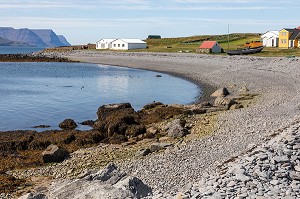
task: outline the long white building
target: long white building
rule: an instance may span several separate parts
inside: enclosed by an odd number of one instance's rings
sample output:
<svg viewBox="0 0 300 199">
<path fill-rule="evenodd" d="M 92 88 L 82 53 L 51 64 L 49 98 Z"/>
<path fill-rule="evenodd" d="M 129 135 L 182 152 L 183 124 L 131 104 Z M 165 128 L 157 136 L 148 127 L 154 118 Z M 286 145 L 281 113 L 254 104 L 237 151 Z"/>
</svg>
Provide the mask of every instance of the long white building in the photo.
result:
<svg viewBox="0 0 300 199">
<path fill-rule="evenodd" d="M 116 40 L 118 39 L 102 39 L 96 42 L 96 49 L 111 49 L 112 47 L 111 43 Z"/>
<path fill-rule="evenodd" d="M 143 49 L 147 48 L 147 43 L 139 39 L 102 39 L 97 42 L 96 43 L 96 49 L 105 49 L 122 50 L 141 49 Z"/>
</svg>

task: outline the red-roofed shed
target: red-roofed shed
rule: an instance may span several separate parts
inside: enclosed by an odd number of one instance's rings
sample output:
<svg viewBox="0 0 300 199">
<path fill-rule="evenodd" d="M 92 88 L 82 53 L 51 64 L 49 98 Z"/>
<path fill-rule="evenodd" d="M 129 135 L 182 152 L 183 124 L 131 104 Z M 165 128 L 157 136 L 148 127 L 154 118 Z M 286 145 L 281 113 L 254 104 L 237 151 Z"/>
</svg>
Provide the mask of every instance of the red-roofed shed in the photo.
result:
<svg viewBox="0 0 300 199">
<path fill-rule="evenodd" d="M 300 31 L 300 26 L 297 28 L 295 29 L 299 29 Z"/>
<path fill-rule="evenodd" d="M 196 52 L 205 53 L 221 53 L 222 51 L 222 49 L 220 45 L 215 41 L 204 41 L 198 48 L 196 51 Z"/>
</svg>

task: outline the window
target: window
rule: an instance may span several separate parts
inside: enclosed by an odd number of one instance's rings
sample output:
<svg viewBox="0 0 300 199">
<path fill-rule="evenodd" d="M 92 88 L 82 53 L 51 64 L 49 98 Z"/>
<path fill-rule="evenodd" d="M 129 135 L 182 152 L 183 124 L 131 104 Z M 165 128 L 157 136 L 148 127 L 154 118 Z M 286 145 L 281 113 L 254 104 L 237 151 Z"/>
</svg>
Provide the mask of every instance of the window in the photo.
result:
<svg viewBox="0 0 300 199">
<path fill-rule="evenodd" d="M 118 47 L 120 47 L 120 44 L 118 44 Z"/>
<path fill-rule="evenodd" d="M 116 44 L 114 44 L 114 47 L 116 47 Z"/>
<path fill-rule="evenodd" d="M 282 36 L 286 36 L 286 32 L 282 32 L 282 34 L 281 32 Z"/>
<path fill-rule="evenodd" d="M 287 40 L 285 39 L 281 39 L 281 43 L 286 44 L 287 42 Z"/>
<path fill-rule="evenodd" d="M 122 44 L 122 47 L 125 47 L 125 44 Z"/>
</svg>

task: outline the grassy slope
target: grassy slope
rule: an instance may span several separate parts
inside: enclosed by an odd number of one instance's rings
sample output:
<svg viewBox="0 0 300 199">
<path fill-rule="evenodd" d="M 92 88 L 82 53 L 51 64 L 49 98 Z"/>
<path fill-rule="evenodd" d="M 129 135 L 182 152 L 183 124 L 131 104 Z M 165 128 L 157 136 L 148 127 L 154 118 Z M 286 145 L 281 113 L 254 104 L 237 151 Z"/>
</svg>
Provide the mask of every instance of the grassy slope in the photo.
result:
<svg viewBox="0 0 300 199">
<path fill-rule="evenodd" d="M 146 52 L 196 52 L 196 50 L 202 42 L 208 40 L 213 41 L 213 40 L 217 41 L 222 47 L 225 51 L 228 49 L 228 35 L 204 35 L 200 36 L 196 36 L 175 38 L 151 39 L 146 40 L 149 49 L 133 50 L 131 51 Z M 240 48 L 247 42 L 255 41 L 260 39 L 260 35 L 253 33 L 248 33 L 244 34 L 230 34 L 229 50 Z M 300 49 L 287 49 L 269 48 L 265 48 L 262 52 L 254 55 L 261 56 L 300 56 Z"/>
</svg>

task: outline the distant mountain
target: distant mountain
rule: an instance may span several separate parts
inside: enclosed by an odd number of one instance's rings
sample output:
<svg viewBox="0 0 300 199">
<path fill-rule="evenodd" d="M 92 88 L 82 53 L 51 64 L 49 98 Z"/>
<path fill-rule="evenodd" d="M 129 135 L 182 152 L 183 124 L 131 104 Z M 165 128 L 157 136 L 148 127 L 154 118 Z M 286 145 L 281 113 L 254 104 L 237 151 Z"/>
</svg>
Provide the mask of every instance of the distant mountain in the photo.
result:
<svg viewBox="0 0 300 199">
<path fill-rule="evenodd" d="M 6 39 L 0 37 L 0 46 L 20 46 L 29 47 L 31 46 L 25 43 L 14 41 L 13 41 Z"/>
<path fill-rule="evenodd" d="M 57 35 L 60 41 L 66 46 L 71 46 L 71 45 L 63 35 Z"/>
<path fill-rule="evenodd" d="M 33 32 L 38 35 L 47 46 L 50 47 L 64 46 L 66 45 L 62 43 L 57 35 L 50 29 L 32 29 Z"/>
<path fill-rule="evenodd" d="M 44 48 L 49 47 L 66 46 L 66 44 L 65 43 L 60 41 L 59 37 L 50 29 L 41 29 L 33 30 L 25 28 L 26 29 L 16 29 L 8 27 L 8 28 L 4 27 L 0 27 L 0 37 L 13 41 L 15 41 L 25 43 L 30 45 L 33 46 Z"/>
<path fill-rule="evenodd" d="M 29 44 L 30 45 L 38 47 L 47 47 L 47 45 L 43 42 L 41 38 L 32 31 L 28 29 L 23 29 L 5 28 L 0 28 L 0 37 L 11 40 L 12 41 L 16 41 Z"/>
</svg>

